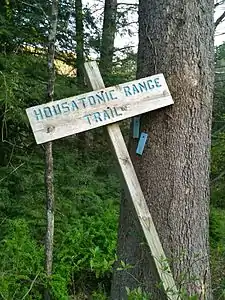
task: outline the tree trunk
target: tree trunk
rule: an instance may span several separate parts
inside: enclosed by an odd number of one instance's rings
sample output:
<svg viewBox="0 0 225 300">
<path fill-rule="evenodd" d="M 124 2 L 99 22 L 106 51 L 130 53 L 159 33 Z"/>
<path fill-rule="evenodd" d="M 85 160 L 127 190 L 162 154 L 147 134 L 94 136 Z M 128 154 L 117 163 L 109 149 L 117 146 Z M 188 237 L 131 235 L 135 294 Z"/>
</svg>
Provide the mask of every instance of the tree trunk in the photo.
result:
<svg viewBox="0 0 225 300">
<path fill-rule="evenodd" d="M 76 23 L 76 62 L 77 74 L 78 84 L 82 86 L 84 85 L 84 73 L 83 69 L 84 63 L 84 36 L 83 19 L 82 0 L 75 0 Z"/>
<path fill-rule="evenodd" d="M 109 76 L 112 71 L 113 56 L 114 48 L 114 44 L 116 29 L 116 22 L 117 4 L 117 0 L 105 0 L 104 14 L 103 29 L 101 45 L 100 58 L 100 68 L 102 76 Z"/>
<path fill-rule="evenodd" d="M 194 0 L 139 0 L 139 23 L 138 78 L 159 73 L 164 73 L 175 103 L 173 106 L 143 115 L 141 119 L 141 130 L 147 132 L 149 137 L 143 156 L 137 159 L 135 153 L 137 143 L 134 139 L 130 138 L 129 150 L 151 213 L 166 254 L 170 261 L 174 276 L 179 286 L 185 289 L 189 295 L 197 295 L 199 299 L 211 299 L 209 260 L 208 228 L 209 198 L 209 163 L 213 82 L 213 55 L 214 51 L 213 44 L 213 1 L 209 0 L 198 1 Z M 112 299 L 127 299 L 125 287 L 133 289 L 139 286 L 152 294 L 152 299 L 165 299 L 156 287 L 152 263 L 147 247 L 143 243 L 143 236 L 129 200 L 122 198 L 118 243 L 118 260 L 135 266 L 131 269 L 120 271 L 115 269 L 112 285 Z"/>
<path fill-rule="evenodd" d="M 48 142 L 45 146 L 45 162 L 46 160 L 45 172 L 46 199 L 47 219 L 47 225 L 45 247 L 45 271 L 50 280 L 52 273 L 53 247 L 54 231 L 54 196 L 53 173 L 53 163 L 52 146 L 52 142 Z M 51 21 L 51 25 L 49 33 L 48 58 L 48 71 L 49 75 L 48 82 L 47 95 L 48 101 L 53 101 L 54 90 L 55 72 L 54 64 L 55 50 L 55 45 L 57 29 L 58 7 L 58 0 L 53 0 L 52 3 Z M 44 296 L 45 300 L 51 299 L 50 294 L 49 288 L 46 288 Z"/>
<path fill-rule="evenodd" d="M 84 85 L 84 69 L 83 71 L 84 65 L 84 36 L 83 17 L 82 0 L 75 0 L 76 23 L 76 61 L 77 75 L 77 79 L 78 85 L 82 88 Z M 87 152 L 89 136 L 92 134 L 88 132 L 83 132 L 78 135 L 77 136 L 77 146 L 82 156 L 86 157 L 86 152 Z"/>
</svg>

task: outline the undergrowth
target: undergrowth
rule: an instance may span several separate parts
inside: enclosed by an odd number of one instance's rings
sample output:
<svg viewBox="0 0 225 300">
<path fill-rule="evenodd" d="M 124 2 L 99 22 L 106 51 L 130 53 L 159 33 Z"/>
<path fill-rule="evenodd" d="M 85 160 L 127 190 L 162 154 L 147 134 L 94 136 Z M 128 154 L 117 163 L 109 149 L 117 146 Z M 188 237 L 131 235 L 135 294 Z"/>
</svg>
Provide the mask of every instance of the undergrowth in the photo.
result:
<svg viewBox="0 0 225 300">
<path fill-rule="evenodd" d="M 6 56 L 2 55 L 0 59 L 0 114 L 1 130 L 0 153 L 0 300 L 41 299 L 47 283 L 44 271 L 44 248 L 46 221 L 44 179 L 44 152 L 42 146 L 36 146 L 25 114 L 25 108 L 45 102 L 46 83 L 47 79 L 45 60 L 31 56 L 21 55 Z M 120 185 L 117 171 L 115 167 L 116 163 L 110 153 L 108 143 L 102 136 L 102 132 L 96 130 L 94 133 L 95 143 L 88 148 L 87 153 L 78 147 L 79 141 L 76 136 L 53 142 L 54 156 L 55 216 L 55 223 L 53 275 L 50 284 L 52 295 L 55 300 L 73 299 L 82 300 L 91 295 L 93 300 L 106 300 L 109 294 L 112 268 L 115 258 L 120 192 Z M 225 235 L 224 186 L 223 181 L 219 181 L 212 187 L 212 205 L 210 219 L 210 234 L 212 277 L 215 299 L 225 299 Z M 67 78 L 63 76 L 56 76 L 56 99 L 67 97 L 84 92 L 77 88 L 73 78 Z M 222 171 L 224 155 L 224 144 L 218 138 L 213 145 L 213 161 L 212 172 L 213 178 L 217 178 Z M 129 299 L 142 300 L 148 299 L 148 295 L 138 289 L 134 290 L 127 290 Z M 115 75 L 118 81 L 122 81 L 119 77 Z"/>
<path fill-rule="evenodd" d="M 90 294 L 100 288 L 109 291 L 112 267 L 115 257 L 116 240 L 120 189 L 118 178 L 112 171 L 114 167 L 111 159 L 103 161 L 95 159 L 81 162 L 79 155 L 73 148 L 75 144 L 71 143 L 71 151 L 66 151 L 64 147 L 55 146 L 55 180 L 56 202 L 54 252 L 54 269 L 51 286 L 54 299 L 66 299 L 70 296 L 83 292 Z M 2 299 L 22 299 L 29 290 L 32 283 L 32 289 L 26 299 L 39 299 L 41 290 L 43 290 L 45 283 L 43 268 L 44 260 L 45 210 L 45 198 L 43 182 L 44 176 L 43 172 L 44 168 L 42 153 L 33 154 L 28 157 L 17 157 L 18 163 L 21 167 L 2 181 L 0 190 L 1 200 L 2 215 L 1 221 L 0 268 L 0 288 Z M 105 172 L 108 167 L 110 173 Z M 105 170 L 101 174 L 101 169 Z"/>
</svg>

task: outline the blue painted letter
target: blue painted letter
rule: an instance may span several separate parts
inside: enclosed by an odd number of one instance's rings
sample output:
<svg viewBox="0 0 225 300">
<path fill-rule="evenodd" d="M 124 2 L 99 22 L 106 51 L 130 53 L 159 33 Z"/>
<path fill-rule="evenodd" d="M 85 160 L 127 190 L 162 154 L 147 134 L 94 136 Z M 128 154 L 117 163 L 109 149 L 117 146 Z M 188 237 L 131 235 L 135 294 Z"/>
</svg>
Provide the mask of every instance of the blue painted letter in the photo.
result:
<svg viewBox="0 0 225 300">
<path fill-rule="evenodd" d="M 55 107 L 53 104 L 53 110 L 55 115 L 63 114 L 62 113 L 62 112 L 58 103 Z"/>
<path fill-rule="evenodd" d="M 105 110 L 103 112 L 104 117 L 104 121 L 108 119 L 110 119 L 110 117 L 109 113 Z"/>
<path fill-rule="evenodd" d="M 104 95 L 104 92 L 102 91 L 101 90 L 100 94 L 96 94 L 96 96 L 98 103 L 105 102 L 106 102 Z"/>
<path fill-rule="evenodd" d="M 101 122 L 102 121 L 101 116 L 99 112 L 97 112 L 93 114 L 96 122 L 100 121 Z"/>
<path fill-rule="evenodd" d="M 145 82 L 140 83 L 138 84 L 141 92 L 146 91 L 147 91 L 147 87 Z"/>
<path fill-rule="evenodd" d="M 82 102 L 83 108 L 86 108 L 86 106 L 85 102 L 86 98 L 82 98 L 77 101 Z M 77 109 L 78 109 L 78 108 L 77 107 Z"/>
<path fill-rule="evenodd" d="M 161 87 L 162 86 L 159 82 L 159 78 L 157 78 L 154 80 L 156 87 Z"/>
<path fill-rule="evenodd" d="M 95 96 L 90 96 L 86 99 L 88 99 L 89 103 L 91 106 L 96 105 L 96 101 L 94 97 Z"/>
<path fill-rule="evenodd" d="M 92 115 L 88 114 L 90 115 L 85 115 L 84 118 L 85 119 L 87 120 L 90 125 L 91 125 L 90 116 Z"/>
<path fill-rule="evenodd" d="M 119 99 L 114 95 L 112 94 L 115 93 L 115 90 L 110 90 L 109 93 L 111 100 L 114 100 Z"/>
<path fill-rule="evenodd" d="M 151 90 L 152 88 L 153 90 L 155 86 L 154 85 L 153 83 L 152 85 L 152 80 L 151 79 L 147 81 L 148 88 Z"/>
<path fill-rule="evenodd" d="M 139 91 L 135 84 L 133 84 L 133 95 L 137 94 L 138 92 L 139 94 Z"/>
<path fill-rule="evenodd" d="M 80 109 L 79 108 L 75 101 L 73 99 L 72 104 L 72 111 L 76 110 Z"/>
<path fill-rule="evenodd" d="M 67 102 L 65 102 L 61 104 L 62 110 L 63 108 L 63 113 L 66 113 L 70 111 L 70 110 L 69 106 Z"/>
<path fill-rule="evenodd" d="M 47 118 L 52 117 L 52 113 L 50 107 L 44 107 L 44 113 L 46 117 Z"/>
<path fill-rule="evenodd" d="M 123 87 L 126 97 L 127 96 L 132 96 L 132 94 L 130 90 L 130 87 L 128 86 L 127 86 Z"/>
<path fill-rule="evenodd" d="M 119 114 L 116 107 L 113 108 L 113 109 L 115 113 L 116 116 L 122 116 L 124 114 L 121 113 Z"/>
<path fill-rule="evenodd" d="M 43 119 L 43 115 L 41 110 L 39 109 L 38 113 L 36 110 L 33 111 L 36 117 L 36 120 L 40 121 L 38 120 L 42 119 Z M 40 116 L 40 119 L 39 118 Z"/>
</svg>

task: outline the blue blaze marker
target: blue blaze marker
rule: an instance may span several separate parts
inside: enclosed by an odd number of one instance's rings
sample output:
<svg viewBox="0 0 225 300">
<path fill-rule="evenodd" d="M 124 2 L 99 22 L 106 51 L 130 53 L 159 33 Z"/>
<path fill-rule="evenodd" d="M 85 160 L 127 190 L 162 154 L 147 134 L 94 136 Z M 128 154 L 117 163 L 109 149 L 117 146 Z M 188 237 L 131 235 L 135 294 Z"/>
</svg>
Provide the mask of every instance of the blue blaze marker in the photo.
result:
<svg viewBox="0 0 225 300">
<path fill-rule="evenodd" d="M 134 117 L 133 120 L 133 138 L 139 138 L 140 130 L 140 117 Z"/>
<path fill-rule="evenodd" d="M 136 150 L 136 154 L 141 155 L 143 154 L 144 148 L 146 144 L 148 136 L 148 135 L 149 134 L 142 132 L 140 137 L 138 145 Z"/>
</svg>

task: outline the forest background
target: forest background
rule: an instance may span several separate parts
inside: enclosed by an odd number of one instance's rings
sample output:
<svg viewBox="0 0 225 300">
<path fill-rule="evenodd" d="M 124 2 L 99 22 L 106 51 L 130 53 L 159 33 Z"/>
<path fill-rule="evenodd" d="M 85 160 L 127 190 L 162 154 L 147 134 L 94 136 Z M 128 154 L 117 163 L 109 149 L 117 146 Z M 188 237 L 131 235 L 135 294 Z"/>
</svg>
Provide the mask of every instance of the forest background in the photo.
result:
<svg viewBox="0 0 225 300">
<path fill-rule="evenodd" d="M 25 108 L 46 102 L 48 75 L 47 59 L 48 33 L 50 23 L 51 1 L 0 1 L 0 122 L 1 126 L 0 159 L 0 299 L 41 299 L 48 282 L 44 270 L 44 248 L 46 224 L 44 174 L 45 167 L 43 147 L 36 145 L 25 113 Z M 116 258 L 116 244 L 120 197 L 120 185 L 115 161 L 103 129 L 98 129 L 88 134 L 69 137 L 53 143 L 54 163 L 55 214 L 54 255 L 52 279 L 50 283 L 52 299 L 85 299 L 90 296 L 94 299 L 108 299 L 113 265 Z M 84 82 L 82 67 L 84 60 L 95 59 L 100 60 L 100 66 L 106 85 L 112 85 L 135 79 L 136 73 L 136 57 L 137 3 L 132 4 L 124 2 L 116 6 L 117 13 L 114 19 L 112 10 L 105 10 L 103 1 L 86 2 L 78 1 L 60 0 L 56 44 L 56 65 L 55 100 L 86 92 L 88 89 Z M 223 37 L 222 17 L 219 23 L 215 51 L 216 78 L 215 83 L 212 140 L 210 235 L 211 259 L 213 290 L 216 299 L 225 299 L 225 147 L 225 106 L 224 102 L 225 86 L 225 46 L 218 37 Z M 108 19 L 112 24 L 110 30 L 103 26 L 104 13 L 109 15 Z M 138 291 L 130 294 L 130 299 L 146 299 Z M 128 127 L 126 121 L 122 125 L 124 136 L 128 137 Z M 216 8 L 224 9 L 222 0 Z M 104 39 L 104 31 L 111 39 Z"/>
</svg>

